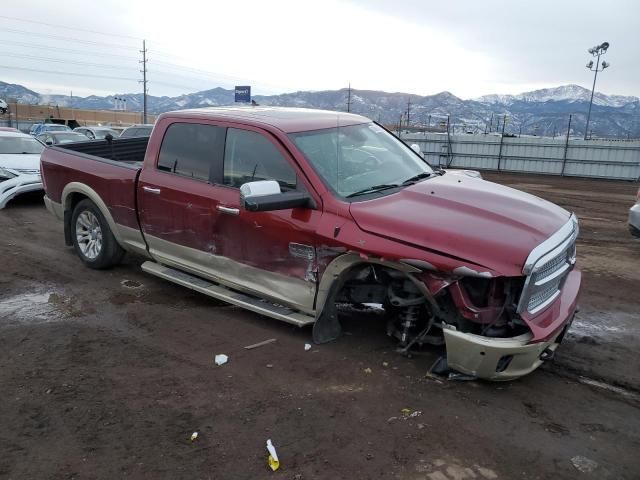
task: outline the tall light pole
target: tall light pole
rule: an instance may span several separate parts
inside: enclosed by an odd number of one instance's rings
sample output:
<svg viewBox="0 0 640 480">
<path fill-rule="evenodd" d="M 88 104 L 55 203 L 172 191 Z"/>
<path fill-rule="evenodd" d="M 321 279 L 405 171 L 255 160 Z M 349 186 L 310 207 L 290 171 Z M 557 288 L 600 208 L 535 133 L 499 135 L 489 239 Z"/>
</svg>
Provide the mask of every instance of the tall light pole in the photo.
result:
<svg viewBox="0 0 640 480">
<path fill-rule="evenodd" d="M 601 55 L 605 54 L 609 47 L 609 42 L 603 42 L 603 43 L 587 50 L 593 57 L 597 57 L 595 69 L 593 60 L 591 60 L 586 64 L 586 68 L 594 72 L 594 77 L 590 101 L 587 119 L 586 123 L 584 140 L 587 140 L 589 129 L 590 118 L 597 76 L 598 72 L 602 71 L 611 65 L 604 60 L 600 66 L 600 59 Z"/>
</svg>

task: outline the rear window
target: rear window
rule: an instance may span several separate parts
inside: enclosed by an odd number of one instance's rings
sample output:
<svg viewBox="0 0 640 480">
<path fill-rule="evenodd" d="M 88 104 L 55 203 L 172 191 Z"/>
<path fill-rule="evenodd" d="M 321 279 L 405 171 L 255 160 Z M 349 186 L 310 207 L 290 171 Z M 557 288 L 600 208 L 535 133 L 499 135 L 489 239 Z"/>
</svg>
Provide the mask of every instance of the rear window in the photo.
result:
<svg viewBox="0 0 640 480">
<path fill-rule="evenodd" d="M 170 125 L 165 134 L 160 150 L 157 167 L 159 170 L 173 173 L 179 175 L 201 180 L 209 180 L 210 173 L 212 166 L 221 163 L 224 148 L 225 128 L 209 125 L 186 123 L 175 123 Z"/>
</svg>

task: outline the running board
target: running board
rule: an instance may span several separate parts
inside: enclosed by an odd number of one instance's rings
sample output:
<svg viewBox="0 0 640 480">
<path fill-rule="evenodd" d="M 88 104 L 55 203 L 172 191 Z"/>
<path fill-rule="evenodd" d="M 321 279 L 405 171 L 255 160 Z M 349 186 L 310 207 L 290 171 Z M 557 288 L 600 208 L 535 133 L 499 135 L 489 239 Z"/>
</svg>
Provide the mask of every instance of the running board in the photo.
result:
<svg viewBox="0 0 640 480">
<path fill-rule="evenodd" d="M 209 296 L 266 316 L 301 327 L 315 323 L 314 317 L 286 307 L 273 304 L 265 300 L 238 292 L 196 276 L 150 261 L 146 261 L 141 265 L 142 270 L 148 273 L 199 292 Z"/>
</svg>

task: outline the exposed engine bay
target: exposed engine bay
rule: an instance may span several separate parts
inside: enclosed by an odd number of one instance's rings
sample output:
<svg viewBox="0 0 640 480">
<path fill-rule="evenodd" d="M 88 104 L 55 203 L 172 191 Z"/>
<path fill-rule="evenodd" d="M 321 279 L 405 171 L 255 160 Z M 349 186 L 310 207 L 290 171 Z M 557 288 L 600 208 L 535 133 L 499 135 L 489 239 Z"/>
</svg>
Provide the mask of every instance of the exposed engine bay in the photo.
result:
<svg viewBox="0 0 640 480">
<path fill-rule="evenodd" d="M 356 310 L 374 307 L 386 318 L 386 334 L 397 342 L 397 352 L 408 355 L 427 345 L 441 346 L 445 344 L 444 328 L 452 328 L 459 332 L 490 338 L 512 338 L 530 333 L 528 328 L 516 311 L 519 296 L 525 279 L 495 277 L 489 278 L 442 276 L 435 273 L 425 273 L 412 278 L 406 273 L 379 265 L 369 264 L 353 268 L 335 299 L 338 312 L 344 314 Z M 427 295 L 419 287 L 420 281 L 428 286 L 433 295 Z"/>
</svg>

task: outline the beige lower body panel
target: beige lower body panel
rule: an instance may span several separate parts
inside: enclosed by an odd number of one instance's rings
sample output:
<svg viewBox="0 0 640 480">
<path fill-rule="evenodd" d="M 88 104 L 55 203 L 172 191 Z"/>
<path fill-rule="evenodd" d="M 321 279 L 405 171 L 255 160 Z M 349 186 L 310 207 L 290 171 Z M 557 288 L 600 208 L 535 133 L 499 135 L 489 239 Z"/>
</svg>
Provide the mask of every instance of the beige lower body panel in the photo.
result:
<svg viewBox="0 0 640 480">
<path fill-rule="evenodd" d="M 117 224 L 118 233 L 114 234 L 122 248 L 130 252 L 138 254 L 148 258 L 151 258 L 147 250 L 143 235 L 139 229 L 136 229 L 119 224 Z"/>
<path fill-rule="evenodd" d="M 64 218 L 64 210 L 62 204 L 59 203 L 52 200 L 45 194 L 44 199 L 45 206 L 49 212 L 57 218 L 57 219 L 62 221 Z"/>
<path fill-rule="evenodd" d="M 142 266 L 143 271 L 157 276 L 212 297 L 241 307 L 254 312 L 301 327 L 312 324 L 316 321 L 313 315 L 307 315 L 284 307 L 272 305 L 260 299 L 242 294 L 202 279 L 148 260 Z"/>
<path fill-rule="evenodd" d="M 300 279 L 264 270 L 235 261 L 226 257 L 187 247 L 163 240 L 157 237 L 145 235 L 152 257 L 158 262 L 174 268 L 180 269 L 236 290 L 258 296 L 266 299 L 312 315 L 315 313 L 313 307 L 316 286 L 315 282 Z"/>
<path fill-rule="evenodd" d="M 547 349 L 554 351 L 559 345 L 556 341 L 559 336 L 560 332 L 547 342 L 529 344 L 532 335 L 527 334 L 511 338 L 491 338 L 457 331 L 450 326 L 443 329 L 446 344 L 447 356 L 447 363 L 450 368 L 463 373 L 487 380 L 500 381 L 512 380 L 528 374 L 540 366 L 544 362 L 540 358 L 541 354 Z M 510 363 L 503 371 L 496 372 L 500 359 L 505 356 L 512 356 Z"/>
</svg>

